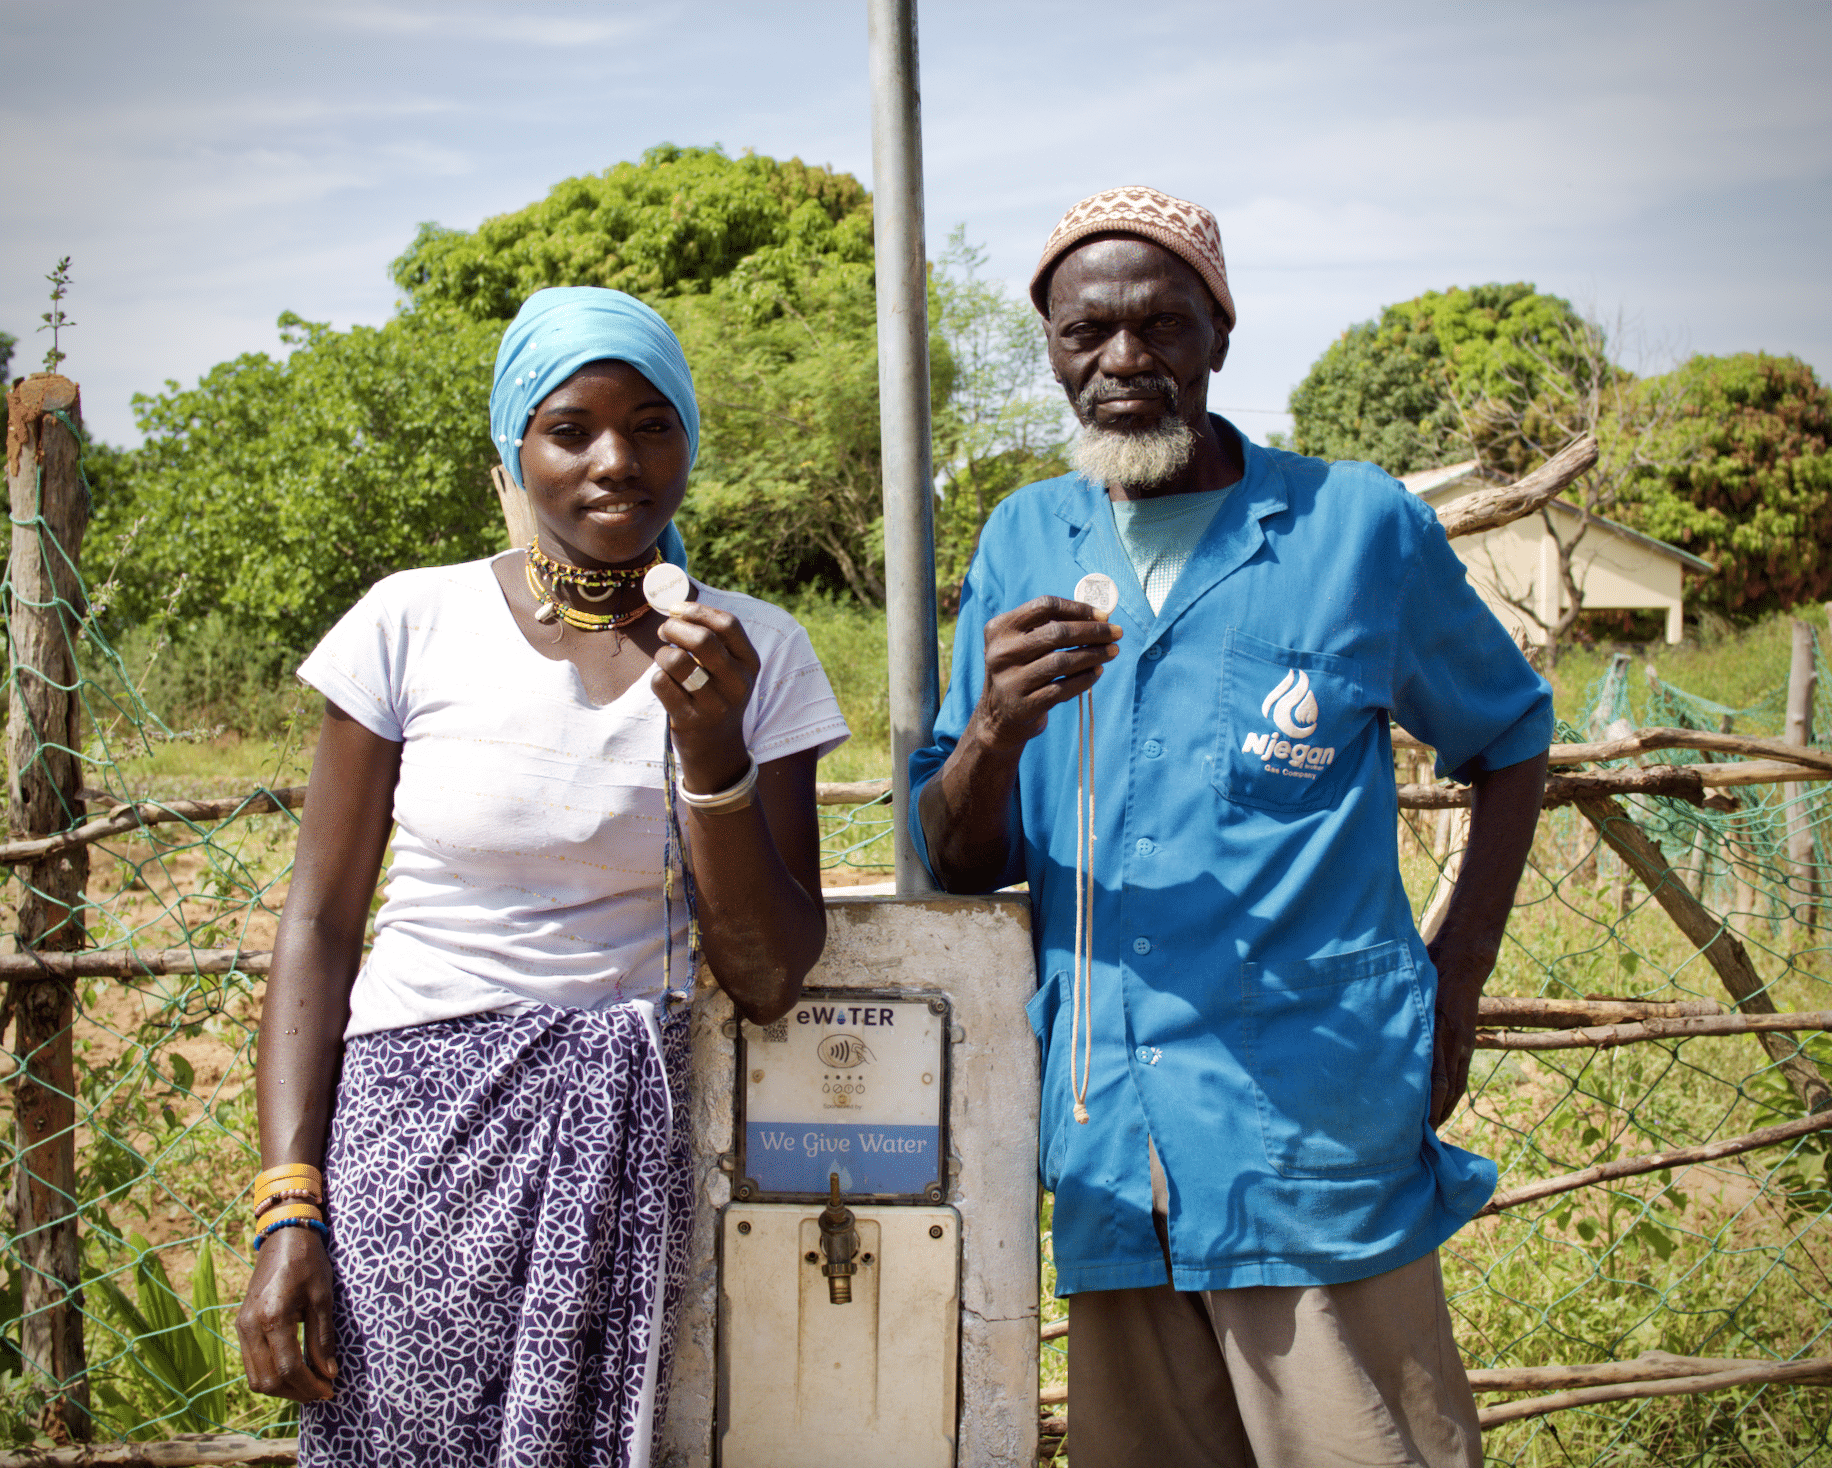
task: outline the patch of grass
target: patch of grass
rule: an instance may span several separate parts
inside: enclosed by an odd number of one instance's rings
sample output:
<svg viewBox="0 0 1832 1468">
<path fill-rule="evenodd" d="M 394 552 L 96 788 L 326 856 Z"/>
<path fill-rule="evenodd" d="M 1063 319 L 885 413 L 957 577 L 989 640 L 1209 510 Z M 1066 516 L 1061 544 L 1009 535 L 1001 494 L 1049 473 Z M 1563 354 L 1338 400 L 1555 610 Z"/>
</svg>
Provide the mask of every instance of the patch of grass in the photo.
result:
<svg viewBox="0 0 1832 1468">
<path fill-rule="evenodd" d="M 1719 623 L 1695 631 L 1681 645 L 1651 644 L 1634 652 L 1627 691 L 1636 724 L 1642 724 L 1649 698 L 1645 667 L 1652 665 L 1664 680 L 1695 695 L 1737 710 L 1751 707 L 1787 685 L 1791 658 L 1791 621 L 1797 616 L 1814 627 L 1824 644 L 1830 630 L 1823 609 L 1813 606 L 1770 615 L 1743 629 Z M 1563 650 L 1549 680 L 1553 684 L 1557 717 L 1576 723 L 1597 679 L 1607 670 L 1617 649 L 1608 645 Z M 1758 714 L 1738 722 L 1738 732 L 1780 736 L 1785 705 L 1784 698 L 1768 718 Z"/>
</svg>

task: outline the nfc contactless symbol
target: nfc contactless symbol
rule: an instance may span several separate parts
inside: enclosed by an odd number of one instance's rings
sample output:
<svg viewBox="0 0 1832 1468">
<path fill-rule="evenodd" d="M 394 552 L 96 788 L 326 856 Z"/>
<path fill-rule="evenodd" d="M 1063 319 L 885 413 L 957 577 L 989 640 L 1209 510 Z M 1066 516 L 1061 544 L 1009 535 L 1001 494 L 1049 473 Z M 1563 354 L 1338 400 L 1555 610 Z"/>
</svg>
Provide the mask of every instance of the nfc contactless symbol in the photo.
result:
<svg viewBox="0 0 1832 1468">
<path fill-rule="evenodd" d="M 643 592 L 646 600 L 652 608 L 665 616 L 671 614 L 674 607 L 690 599 L 691 584 L 686 572 L 678 566 L 665 562 L 651 568 L 643 577 Z"/>
<path fill-rule="evenodd" d="M 1117 586 L 1111 578 L 1101 573 L 1095 572 L 1086 575 L 1077 582 L 1072 599 L 1091 607 L 1098 618 L 1104 620 L 1116 606 L 1118 597 Z"/>
<path fill-rule="evenodd" d="M 1318 705 L 1306 673 L 1301 670 L 1291 670 L 1262 702 L 1262 715 L 1270 717 L 1279 730 L 1290 738 L 1305 739 L 1315 732 L 1319 719 Z"/>
<path fill-rule="evenodd" d="M 817 1051 L 818 1056 L 824 1064 L 839 1069 L 848 1069 L 873 1059 L 872 1053 L 861 1038 L 847 1035 L 830 1035 L 820 1041 Z"/>
</svg>

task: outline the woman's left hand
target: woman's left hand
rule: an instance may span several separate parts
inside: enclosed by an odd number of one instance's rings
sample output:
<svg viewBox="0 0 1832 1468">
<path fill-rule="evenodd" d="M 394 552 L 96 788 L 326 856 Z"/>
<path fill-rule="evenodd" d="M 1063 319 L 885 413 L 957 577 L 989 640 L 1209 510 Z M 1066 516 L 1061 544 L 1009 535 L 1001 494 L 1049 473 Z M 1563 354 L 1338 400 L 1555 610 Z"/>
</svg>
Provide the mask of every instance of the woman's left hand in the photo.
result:
<svg viewBox="0 0 1832 1468">
<path fill-rule="evenodd" d="M 655 692 L 668 716 L 680 759 L 683 787 L 695 794 L 708 794 L 729 788 L 744 776 L 750 757 L 744 738 L 743 717 L 760 669 L 760 659 L 738 619 L 728 612 L 695 602 L 678 605 L 659 629 L 663 644 L 654 657 L 656 671 L 651 676 Z M 684 685 L 693 680 L 696 669 L 704 669 L 708 679 L 690 693 Z"/>
</svg>

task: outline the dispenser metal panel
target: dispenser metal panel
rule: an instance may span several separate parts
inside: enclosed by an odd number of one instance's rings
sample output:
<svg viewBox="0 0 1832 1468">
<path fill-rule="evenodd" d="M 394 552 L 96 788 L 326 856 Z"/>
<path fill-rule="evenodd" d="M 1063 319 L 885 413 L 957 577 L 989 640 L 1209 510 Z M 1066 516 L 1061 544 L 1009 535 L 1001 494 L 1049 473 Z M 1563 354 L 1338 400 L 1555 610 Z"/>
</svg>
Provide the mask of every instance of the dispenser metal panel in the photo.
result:
<svg viewBox="0 0 1832 1468">
<path fill-rule="evenodd" d="M 842 1192 L 849 1198 L 938 1202 L 945 1196 L 945 1145 L 949 1008 L 945 997 L 809 991 L 790 1013 L 768 1027 L 742 1022 L 739 1055 L 742 1082 L 736 1198 L 817 1198 L 826 1196 L 831 1174 L 838 1173 Z"/>
<path fill-rule="evenodd" d="M 850 1304 L 834 1305 L 820 1267 L 819 1209 L 806 1205 L 733 1203 L 721 1219 L 719 1462 L 722 1468 L 786 1468 L 835 1460 L 881 1468 L 950 1468 L 954 1463 L 958 1413 L 959 1301 L 959 1216 L 948 1207 L 857 1207 L 859 1255 Z"/>
</svg>

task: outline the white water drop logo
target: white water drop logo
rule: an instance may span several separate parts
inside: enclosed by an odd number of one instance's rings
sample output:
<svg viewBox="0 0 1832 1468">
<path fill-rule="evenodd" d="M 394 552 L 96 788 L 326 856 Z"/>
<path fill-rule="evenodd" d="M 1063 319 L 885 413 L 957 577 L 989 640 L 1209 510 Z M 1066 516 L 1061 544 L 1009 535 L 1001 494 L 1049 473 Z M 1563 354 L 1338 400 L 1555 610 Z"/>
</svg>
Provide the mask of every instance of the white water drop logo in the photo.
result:
<svg viewBox="0 0 1832 1468">
<path fill-rule="evenodd" d="M 1262 716 L 1269 716 L 1280 731 L 1292 739 L 1305 739 L 1315 732 L 1319 719 L 1319 710 L 1306 673 L 1300 670 L 1293 670 L 1268 694 L 1262 704 Z"/>
</svg>

